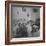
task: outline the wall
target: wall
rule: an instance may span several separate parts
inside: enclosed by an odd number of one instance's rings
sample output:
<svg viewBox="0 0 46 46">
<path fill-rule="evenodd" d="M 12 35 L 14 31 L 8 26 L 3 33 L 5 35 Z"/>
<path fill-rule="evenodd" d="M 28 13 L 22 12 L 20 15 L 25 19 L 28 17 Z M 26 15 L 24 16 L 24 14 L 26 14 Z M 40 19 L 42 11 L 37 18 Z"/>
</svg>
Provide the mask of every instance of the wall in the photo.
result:
<svg viewBox="0 0 46 46">
<path fill-rule="evenodd" d="M 0 46 L 6 46 L 4 45 L 5 43 L 5 39 L 4 41 L 5 37 L 5 11 L 4 13 L 5 9 L 5 4 L 4 6 L 5 2 L 4 1 L 6 0 L 0 0 Z M 46 43 L 35 43 L 33 44 L 24 44 L 18 45 L 20 44 L 14 46 L 46 46 Z M 37 2 L 46 2 L 46 0 L 34 0 L 31 1 Z M 25 1 L 30 1 L 32 0 L 24 0 Z M 13 46 L 15 45 L 10 45 Z M 44 30 L 46 31 L 46 29 Z M 46 32 L 44 33 L 46 34 Z M 46 16 L 45 15 L 45 17 L 46 17 Z M 45 21 L 46 21 L 46 20 L 45 19 Z M 21 0 L 21 1 L 22 1 L 22 0 Z"/>
</svg>

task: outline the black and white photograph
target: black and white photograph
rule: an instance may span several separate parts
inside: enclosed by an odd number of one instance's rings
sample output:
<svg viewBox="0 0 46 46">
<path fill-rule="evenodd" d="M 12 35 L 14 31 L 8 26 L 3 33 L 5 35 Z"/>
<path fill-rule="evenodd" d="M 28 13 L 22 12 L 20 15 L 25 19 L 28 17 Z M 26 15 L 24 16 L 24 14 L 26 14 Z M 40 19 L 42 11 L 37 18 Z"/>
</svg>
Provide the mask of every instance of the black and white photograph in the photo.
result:
<svg viewBox="0 0 46 46">
<path fill-rule="evenodd" d="M 11 36 L 12 38 L 16 38 L 29 37 L 40 37 L 40 7 L 35 7 L 29 6 L 31 7 L 26 6 L 28 7 L 24 6 L 20 6 L 12 5 L 11 7 L 12 11 L 11 9 L 11 16 L 12 14 L 11 19 Z"/>
</svg>

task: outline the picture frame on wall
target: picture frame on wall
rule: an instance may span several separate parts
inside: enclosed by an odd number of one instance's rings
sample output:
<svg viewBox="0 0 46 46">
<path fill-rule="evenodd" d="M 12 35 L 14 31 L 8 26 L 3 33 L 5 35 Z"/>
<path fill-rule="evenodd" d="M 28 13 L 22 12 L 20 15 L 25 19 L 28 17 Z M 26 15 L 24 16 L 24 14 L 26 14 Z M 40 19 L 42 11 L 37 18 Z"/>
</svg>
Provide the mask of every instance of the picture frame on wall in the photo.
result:
<svg viewBox="0 0 46 46">
<path fill-rule="evenodd" d="M 45 3 L 43 2 L 33 2 L 19 1 L 6 1 L 5 4 L 5 44 L 9 45 L 12 44 L 20 44 L 33 43 L 39 43 L 42 42 L 40 43 L 45 42 Z"/>
</svg>

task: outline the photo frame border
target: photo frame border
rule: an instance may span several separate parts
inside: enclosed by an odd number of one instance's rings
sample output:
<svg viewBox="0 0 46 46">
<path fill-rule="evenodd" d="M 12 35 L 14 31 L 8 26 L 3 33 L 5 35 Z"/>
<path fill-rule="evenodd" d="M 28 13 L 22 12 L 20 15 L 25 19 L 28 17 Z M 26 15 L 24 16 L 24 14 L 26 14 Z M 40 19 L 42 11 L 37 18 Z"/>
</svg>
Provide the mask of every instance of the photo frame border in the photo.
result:
<svg viewBox="0 0 46 46">
<path fill-rule="evenodd" d="M 32 2 L 20 1 L 5 1 L 5 43 L 6 45 L 17 44 L 21 44 L 34 43 L 44 43 L 45 41 L 45 3 L 43 2 Z M 39 5 L 43 5 L 43 40 L 32 41 L 28 41 L 16 42 L 10 42 L 10 37 L 9 33 L 10 35 L 9 28 L 9 5 L 10 3 L 14 3 L 27 4 L 34 4 Z"/>
</svg>

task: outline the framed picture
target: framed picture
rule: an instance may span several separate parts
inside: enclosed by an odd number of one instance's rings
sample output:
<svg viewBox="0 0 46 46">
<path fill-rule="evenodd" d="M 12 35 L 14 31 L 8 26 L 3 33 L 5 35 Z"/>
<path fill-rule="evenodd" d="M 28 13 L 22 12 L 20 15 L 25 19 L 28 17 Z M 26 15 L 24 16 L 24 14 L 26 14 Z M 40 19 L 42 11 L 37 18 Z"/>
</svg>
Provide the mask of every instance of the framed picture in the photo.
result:
<svg viewBox="0 0 46 46">
<path fill-rule="evenodd" d="M 33 43 L 38 43 L 42 42 L 40 43 L 45 42 L 45 3 L 41 2 L 31 2 L 17 1 L 6 1 L 5 4 L 6 8 L 5 6 L 5 14 L 6 12 L 5 17 L 5 30 L 6 28 L 5 37 L 5 44 L 9 44 L 7 45 L 12 44 L 20 44 Z"/>
</svg>

